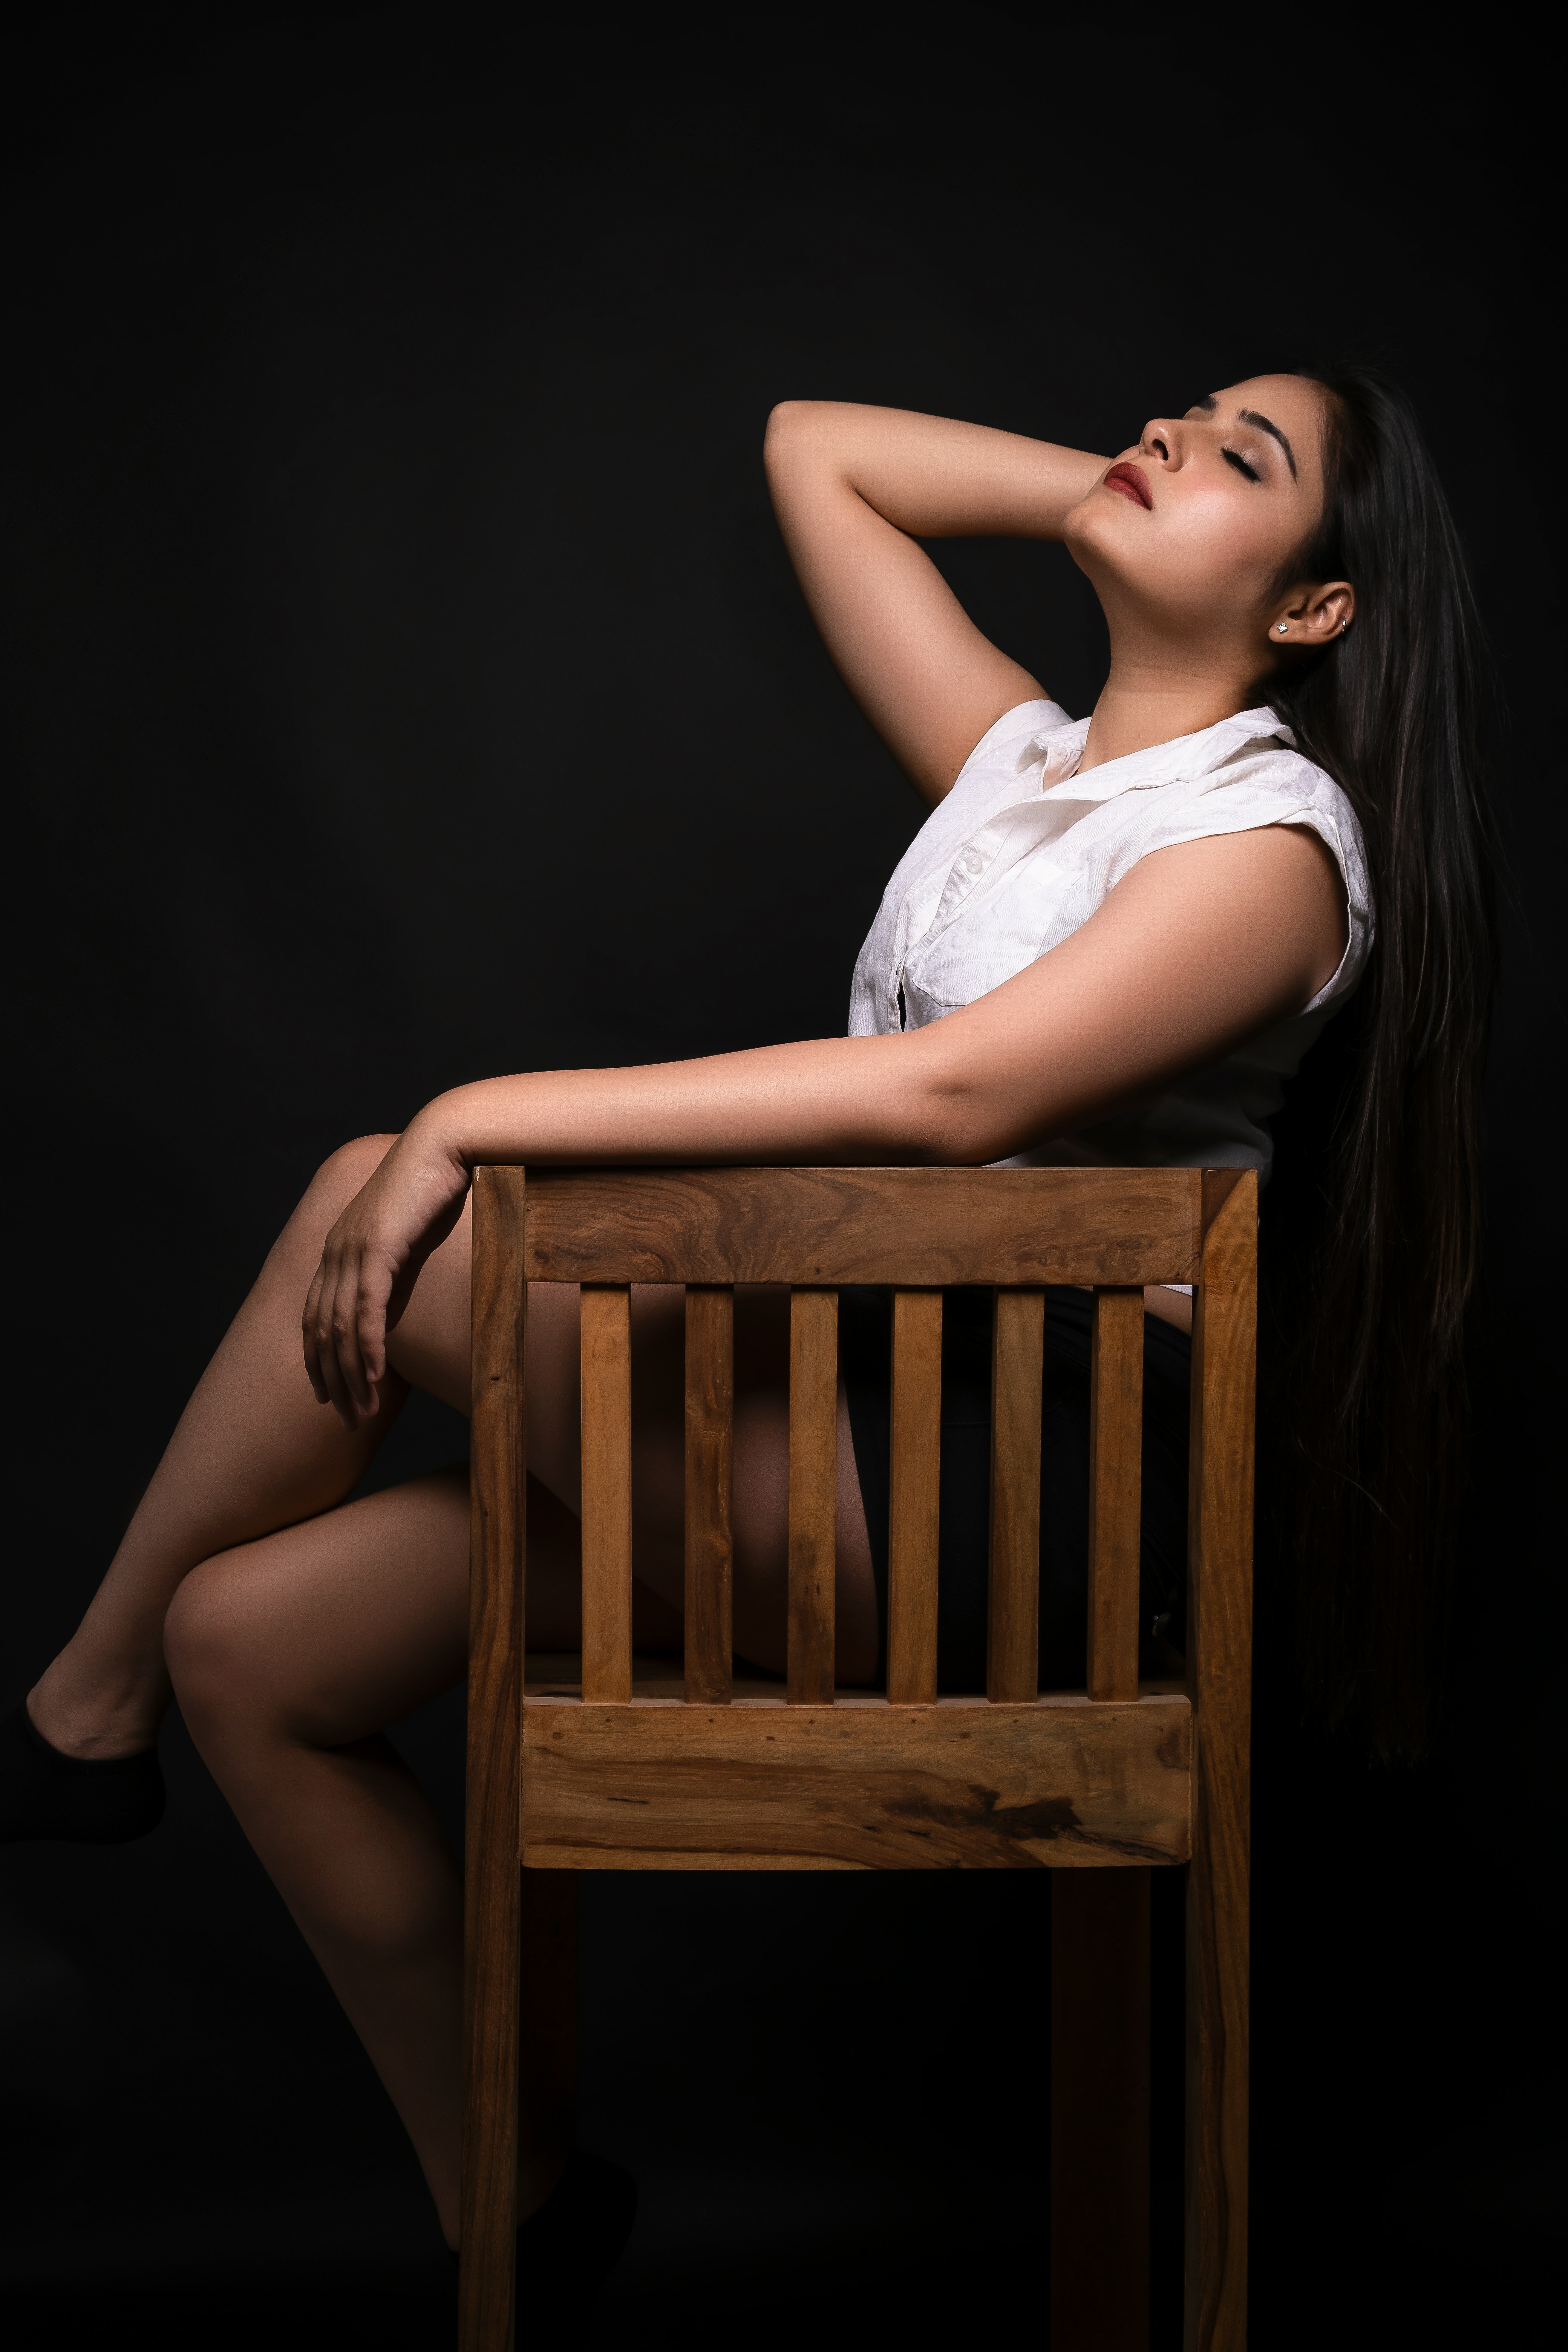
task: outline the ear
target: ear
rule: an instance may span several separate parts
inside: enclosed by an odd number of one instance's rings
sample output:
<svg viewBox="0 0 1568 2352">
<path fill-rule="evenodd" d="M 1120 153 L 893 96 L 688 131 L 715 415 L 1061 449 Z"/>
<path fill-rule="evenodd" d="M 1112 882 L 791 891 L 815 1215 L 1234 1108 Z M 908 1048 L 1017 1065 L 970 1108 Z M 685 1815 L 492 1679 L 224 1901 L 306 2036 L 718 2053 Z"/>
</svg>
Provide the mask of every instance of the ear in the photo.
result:
<svg viewBox="0 0 1568 2352">
<path fill-rule="evenodd" d="M 1270 644 L 1277 648 L 1319 649 L 1338 638 L 1348 629 L 1354 616 L 1355 598 L 1352 585 L 1341 580 L 1314 587 L 1298 587 L 1270 615 L 1268 630 Z"/>
</svg>

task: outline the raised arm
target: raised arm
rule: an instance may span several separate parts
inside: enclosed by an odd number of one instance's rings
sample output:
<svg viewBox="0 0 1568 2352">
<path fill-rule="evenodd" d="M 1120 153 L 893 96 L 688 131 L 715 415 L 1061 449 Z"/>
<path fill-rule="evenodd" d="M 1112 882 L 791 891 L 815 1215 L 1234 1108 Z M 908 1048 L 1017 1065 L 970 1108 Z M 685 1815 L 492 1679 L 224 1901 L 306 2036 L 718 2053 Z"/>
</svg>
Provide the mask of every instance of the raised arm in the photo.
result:
<svg viewBox="0 0 1568 2352">
<path fill-rule="evenodd" d="M 772 412 L 763 456 L 775 511 L 805 594 L 831 656 L 863 709 L 914 782 L 933 803 L 946 793 L 978 740 L 1004 711 L 1043 692 L 1040 683 L 976 629 L 920 544 L 919 538 L 973 535 L 1058 539 L 1063 518 L 1100 477 L 1109 459 L 989 428 L 908 412 L 843 403 L 788 402 Z"/>
</svg>

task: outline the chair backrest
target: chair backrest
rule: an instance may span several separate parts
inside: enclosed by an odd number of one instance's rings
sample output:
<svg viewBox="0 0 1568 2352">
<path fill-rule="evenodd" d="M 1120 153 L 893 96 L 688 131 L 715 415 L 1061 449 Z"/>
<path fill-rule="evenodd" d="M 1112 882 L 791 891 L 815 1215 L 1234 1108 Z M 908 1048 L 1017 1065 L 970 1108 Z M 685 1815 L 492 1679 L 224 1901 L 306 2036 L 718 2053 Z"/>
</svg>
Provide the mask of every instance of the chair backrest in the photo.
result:
<svg viewBox="0 0 1568 2352">
<path fill-rule="evenodd" d="M 1251 1171 L 868 1170 L 563 1171 L 480 1168 L 473 1199 L 473 1504 L 467 1822 L 463 2343 L 510 2342 L 521 1879 L 589 1868 L 1053 1867 L 1053 1916 L 1078 1923 L 1122 1917 L 1091 1891 L 1146 1864 L 1187 1863 L 1187 2337 L 1195 2347 L 1243 2347 L 1246 2337 L 1248 1780 L 1257 1186 Z M 787 1699 L 731 1706 L 731 1286 L 759 1281 L 791 1286 Z M 582 1283 L 584 1647 L 581 1693 L 524 1694 L 522 1672 L 525 1465 L 524 1326 L 529 1280 Z M 888 1695 L 835 1704 L 832 1672 L 837 1286 L 882 1284 L 894 1289 Z M 632 1699 L 629 1286 L 645 1280 L 687 1285 L 685 1699 Z M 995 1286 L 989 1661 L 985 1698 L 935 1705 L 942 1287 L 968 1284 Z M 1090 1605 L 1085 1689 L 1036 1692 L 1043 1286 L 1092 1287 Z M 1137 1691 L 1142 1285 L 1194 1284 L 1185 1694 Z M 1077 2148 L 1111 2115 L 1114 2164 L 1083 2175 L 1103 2205 L 1146 2113 L 1147 1906 L 1130 1881 L 1121 1937 L 1067 1936 L 1057 1990 L 1123 1985 L 1131 2074 L 1058 2063 L 1053 2074 L 1053 2132 Z M 1131 2199 L 1126 2242 L 1092 2273 L 1090 2341 L 1102 2341 L 1103 2281 L 1138 2273 L 1147 2240 Z M 1082 2221 L 1058 2201 L 1056 2296 Z"/>
<path fill-rule="evenodd" d="M 1043 1286 L 1071 1284 L 1093 1288 L 1087 1695 L 1106 1702 L 1137 1696 L 1143 1285 L 1194 1285 L 1190 1528 L 1189 1693 L 1198 1706 L 1214 1689 L 1207 1664 L 1231 1675 L 1248 1655 L 1257 1180 L 1237 1170 L 717 1169 L 696 1171 L 486 1168 L 478 1172 L 475 1206 L 476 1511 L 493 1513 L 491 1556 L 519 1547 L 522 1286 L 529 1279 L 582 1284 L 583 1701 L 621 1704 L 632 1698 L 630 1285 L 656 1281 L 687 1285 L 685 1694 L 691 1703 L 725 1704 L 731 1694 L 731 1493 L 733 1284 L 790 1285 L 788 1702 L 817 1707 L 833 1702 L 837 1286 L 878 1283 L 893 1288 L 888 1699 L 897 1705 L 935 1701 L 942 1286 L 995 1286 L 987 1699 L 1015 1706 L 1037 1697 Z"/>
</svg>

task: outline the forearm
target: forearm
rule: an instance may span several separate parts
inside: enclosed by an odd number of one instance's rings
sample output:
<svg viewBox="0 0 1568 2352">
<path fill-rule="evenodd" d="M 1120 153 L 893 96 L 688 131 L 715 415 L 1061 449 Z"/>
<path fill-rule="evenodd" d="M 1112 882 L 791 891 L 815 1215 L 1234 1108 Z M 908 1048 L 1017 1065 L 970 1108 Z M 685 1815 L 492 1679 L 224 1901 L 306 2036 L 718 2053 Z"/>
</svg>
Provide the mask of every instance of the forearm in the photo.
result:
<svg viewBox="0 0 1568 2352">
<path fill-rule="evenodd" d="M 472 1168 L 482 1163 L 978 1164 L 998 1160 L 1041 1138 L 1072 1133 L 1169 1084 L 1181 1071 L 1205 1068 L 1318 995 L 1344 951 L 1338 869 L 1310 835 L 1277 825 L 1182 844 L 1145 856 L 1070 938 L 964 1006 L 915 1033 L 811 1041 L 678 1063 L 601 1071 L 540 1072 L 457 1087 L 423 1108 L 332 1227 L 304 1308 L 305 1360 L 317 1392 L 353 1428 L 375 1407 L 373 1391 L 385 1372 L 385 1329 L 396 1321 L 424 1264 L 459 1221 Z"/>
<path fill-rule="evenodd" d="M 942 1020 L 909 1033 L 815 1040 L 687 1061 L 599 1071 L 541 1072 L 458 1087 L 422 1110 L 415 1126 L 466 1168 L 483 1162 L 983 1163 L 1017 1150 L 1033 1139 L 1077 1130 L 1189 1069 L 1203 1068 L 1312 999 L 1336 965 L 1344 943 L 1336 869 L 1310 835 L 1278 826 L 1184 844 L 1144 857 L 1069 940 Z"/>
<path fill-rule="evenodd" d="M 600 1071 L 539 1072 L 463 1086 L 425 1106 L 333 1223 L 303 1306 L 304 1365 L 320 1402 L 331 1404 L 351 1431 L 374 1413 L 387 1369 L 386 1335 L 399 1321 L 426 1262 L 458 1225 L 473 1170 L 481 1164 L 838 1164 L 972 1160 L 991 1156 L 973 1140 L 986 1131 L 964 1114 L 968 1087 L 943 1088 L 930 1032 L 910 1037 L 834 1038 L 675 1064 Z"/>
<path fill-rule="evenodd" d="M 764 451 L 772 496 L 791 559 L 825 645 L 862 709 L 920 788 L 935 801 L 950 787 L 984 731 L 1007 709 L 1041 696 L 1041 682 L 976 628 L 919 541 L 923 536 L 975 533 L 1057 538 L 1064 517 L 1105 470 L 1100 458 L 983 427 L 899 411 L 832 403 L 789 403 L 773 412 Z"/>
<path fill-rule="evenodd" d="M 1058 540 L 1064 517 L 1090 489 L 1110 461 L 1102 457 L 961 421 L 849 403 L 789 402 L 773 410 L 764 449 L 770 479 L 784 526 L 794 487 L 834 477 L 895 527 L 916 537 L 988 535 Z"/>
<path fill-rule="evenodd" d="M 841 1037 L 762 1048 L 681 1062 L 603 1070 L 543 1071 L 481 1081 L 454 1089 L 425 1107 L 415 1123 L 423 1139 L 468 1168 L 488 1162 L 874 1164 L 962 1157 L 973 1122 L 967 1104 L 953 1100 L 924 1034 L 916 1036 Z"/>
</svg>

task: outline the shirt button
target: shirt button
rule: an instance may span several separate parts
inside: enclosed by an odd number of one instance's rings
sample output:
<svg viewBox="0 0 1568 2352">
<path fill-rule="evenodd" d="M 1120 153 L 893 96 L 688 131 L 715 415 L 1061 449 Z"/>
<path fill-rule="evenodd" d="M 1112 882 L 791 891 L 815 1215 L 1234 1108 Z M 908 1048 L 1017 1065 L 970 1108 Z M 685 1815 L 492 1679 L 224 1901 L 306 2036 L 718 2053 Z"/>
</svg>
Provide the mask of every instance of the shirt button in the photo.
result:
<svg viewBox="0 0 1568 2352">
<path fill-rule="evenodd" d="M 966 871 L 973 875 L 977 874 L 982 870 L 984 861 L 980 855 L 973 851 L 965 855 L 963 863 Z"/>
</svg>

